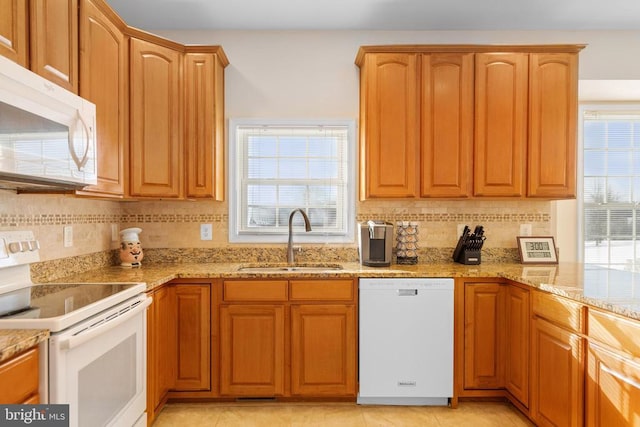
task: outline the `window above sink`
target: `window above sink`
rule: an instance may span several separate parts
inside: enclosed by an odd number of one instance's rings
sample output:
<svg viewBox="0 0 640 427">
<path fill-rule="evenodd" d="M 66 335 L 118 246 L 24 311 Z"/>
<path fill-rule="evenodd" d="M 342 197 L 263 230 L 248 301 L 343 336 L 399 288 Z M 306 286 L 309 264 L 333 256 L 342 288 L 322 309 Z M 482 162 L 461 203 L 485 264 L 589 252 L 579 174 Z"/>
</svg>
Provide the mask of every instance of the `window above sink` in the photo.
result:
<svg viewBox="0 0 640 427">
<path fill-rule="evenodd" d="M 229 242 L 283 243 L 287 241 L 289 216 L 293 209 L 300 208 L 307 214 L 311 222 L 312 231 L 308 233 L 297 232 L 304 230 L 301 216 L 297 216 L 293 223 L 296 234 L 296 243 L 341 243 L 354 241 L 355 207 L 355 145 L 355 122 L 351 120 L 318 121 L 314 120 L 283 121 L 246 119 L 231 119 L 229 130 L 229 189 Z"/>
</svg>

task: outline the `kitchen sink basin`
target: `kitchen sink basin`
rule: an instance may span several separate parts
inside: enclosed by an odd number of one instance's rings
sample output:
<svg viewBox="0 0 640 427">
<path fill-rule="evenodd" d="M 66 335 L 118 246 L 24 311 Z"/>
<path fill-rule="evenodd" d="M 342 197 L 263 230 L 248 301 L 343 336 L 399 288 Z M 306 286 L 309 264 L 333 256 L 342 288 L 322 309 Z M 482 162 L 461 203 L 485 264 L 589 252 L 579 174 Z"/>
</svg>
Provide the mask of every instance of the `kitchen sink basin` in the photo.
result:
<svg viewBox="0 0 640 427">
<path fill-rule="evenodd" d="M 294 272 L 322 272 L 343 270 L 342 266 L 338 264 L 318 264 L 308 265 L 305 264 L 301 265 L 295 265 L 291 266 L 285 265 L 244 265 L 239 267 L 237 271 L 260 273 L 271 273 Z"/>
</svg>

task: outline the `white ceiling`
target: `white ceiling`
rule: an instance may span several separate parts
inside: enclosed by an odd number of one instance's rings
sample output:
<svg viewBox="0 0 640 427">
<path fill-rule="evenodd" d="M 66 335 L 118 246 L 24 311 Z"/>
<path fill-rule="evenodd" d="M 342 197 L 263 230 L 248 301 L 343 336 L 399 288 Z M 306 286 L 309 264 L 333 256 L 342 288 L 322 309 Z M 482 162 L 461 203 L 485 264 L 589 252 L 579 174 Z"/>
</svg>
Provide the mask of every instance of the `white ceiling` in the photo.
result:
<svg viewBox="0 0 640 427">
<path fill-rule="evenodd" d="M 106 0 L 129 25 L 143 29 L 190 30 L 459 30 L 640 30 L 640 0 L 635 0 Z"/>
</svg>

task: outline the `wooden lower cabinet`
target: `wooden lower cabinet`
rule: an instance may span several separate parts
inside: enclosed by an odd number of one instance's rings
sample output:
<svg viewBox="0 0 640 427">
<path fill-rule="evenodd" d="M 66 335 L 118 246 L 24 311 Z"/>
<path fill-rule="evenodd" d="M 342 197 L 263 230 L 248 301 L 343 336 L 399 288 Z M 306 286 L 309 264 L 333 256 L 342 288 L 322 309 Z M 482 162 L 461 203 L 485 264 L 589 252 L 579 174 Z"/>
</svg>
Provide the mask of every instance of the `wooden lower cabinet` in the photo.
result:
<svg viewBox="0 0 640 427">
<path fill-rule="evenodd" d="M 243 305 L 224 305 L 220 309 L 220 395 L 249 396 L 279 396 L 284 394 L 285 376 L 285 305 Z"/>
<path fill-rule="evenodd" d="M 356 396 L 356 374 L 357 370 L 356 351 L 357 335 L 355 325 L 356 307 L 352 305 L 291 305 L 291 395 Z"/>
<path fill-rule="evenodd" d="M 640 426 L 640 361 L 634 361 L 616 354 L 590 342 L 588 345 L 587 362 L 586 399 L 586 427 L 607 427 L 611 426 L 624 427 Z"/>
<path fill-rule="evenodd" d="M 528 407 L 529 397 L 529 368 L 530 346 L 530 294 L 528 289 L 513 285 L 507 287 L 505 306 L 506 347 L 505 352 L 505 387 L 523 406 Z"/>
<path fill-rule="evenodd" d="M 463 383 L 465 389 L 495 389 L 504 387 L 504 372 L 505 364 L 504 337 L 505 333 L 504 306 L 506 287 L 504 283 L 478 282 L 464 284 L 464 378 Z"/>
<path fill-rule="evenodd" d="M 640 321 L 590 308 L 588 320 L 588 332 L 586 390 L 586 426 L 591 427 L 619 426 L 623 427 L 640 425 L 640 342 L 637 338 L 640 334 Z"/>
<path fill-rule="evenodd" d="M 541 318 L 534 317 L 532 324 L 531 357 L 531 374 L 530 417 L 539 426 L 578 427 L 583 425 L 583 356 L 583 340 L 578 334 L 560 327 Z"/>
<path fill-rule="evenodd" d="M 166 401 L 168 392 L 174 386 L 175 370 L 175 361 L 176 341 L 175 330 L 173 321 L 174 305 L 170 287 L 166 285 L 153 291 L 150 295 L 153 299 L 147 313 L 147 347 L 148 351 L 147 360 L 147 410 L 148 424 L 150 425 L 160 411 Z"/>
<path fill-rule="evenodd" d="M 216 369 L 212 369 L 213 338 L 212 331 L 214 323 L 211 315 L 213 284 L 192 279 L 185 279 L 166 284 L 150 292 L 153 301 L 147 312 L 147 417 L 149 426 L 162 409 L 168 398 L 210 397 L 215 393 L 214 386 Z"/>
<path fill-rule="evenodd" d="M 22 353 L 21 353 L 4 362 L 0 363 L 0 404 L 35 404 L 39 403 L 39 351 L 38 347 L 34 347 Z"/>
<path fill-rule="evenodd" d="M 528 286 L 495 278 L 456 279 L 455 350 L 455 380 L 456 396 L 464 398 L 508 398 L 526 414 L 529 403 L 530 365 L 530 325 L 531 319 L 530 292 Z"/>
<path fill-rule="evenodd" d="M 211 331 L 212 327 L 211 310 L 211 287 L 209 283 L 203 284 L 172 284 L 174 296 L 176 319 L 175 325 L 177 336 L 177 345 L 176 376 L 173 391 L 209 391 L 212 385 L 211 372 Z"/>
<path fill-rule="evenodd" d="M 220 396 L 225 397 L 308 397 L 313 398 L 332 397 L 355 398 L 357 391 L 357 317 L 356 313 L 357 281 L 350 279 L 320 280 L 259 280 L 229 280 L 224 282 L 222 288 L 222 303 L 220 307 Z"/>
</svg>

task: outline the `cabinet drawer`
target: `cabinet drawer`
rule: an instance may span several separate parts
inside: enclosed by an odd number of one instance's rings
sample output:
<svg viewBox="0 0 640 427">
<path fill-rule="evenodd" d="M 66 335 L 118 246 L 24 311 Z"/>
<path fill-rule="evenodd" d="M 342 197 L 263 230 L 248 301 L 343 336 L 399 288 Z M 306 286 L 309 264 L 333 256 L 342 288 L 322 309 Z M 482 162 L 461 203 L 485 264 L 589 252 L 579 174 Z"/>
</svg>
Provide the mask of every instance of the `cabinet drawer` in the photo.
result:
<svg viewBox="0 0 640 427">
<path fill-rule="evenodd" d="M 250 280 L 248 281 L 225 281 L 223 288 L 223 297 L 224 301 L 288 301 L 288 282 L 285 280 Z"/>
<path fill-rule="evenodd" d="M 316 300 L 331 300 L 350 301 L 354 299 L 354 289 L 352 280 L 309 280 L 299 281 L 295 280 L 291 282 L 291 300 L 303 301 Z"/>
<path fill-rule="evenodd" d="M 532 293 L 532 310 L 535 315 L 546 319 L 553 323 L 576 332 L 581 332 L 584 330 L 583 325 L 582 306 L 580 303 L 564 298 L 542 292 L 537 291 Z"/>
<path fill-rule="evenodd" d="M 623 353 L 635 358 L 640 358 L 640 343 L 637 338 L 640 336 L 640 322 L 618 316 L 612 314 L 590 309 L 588 313 L 588 336 L 590 340 L 595 340 Z"/>
<path fill-rule="evenodd" d="M 0 365 L 0 397 L 0 403 L 5 404 L 20 404 L 29 401 L 33 401 L 34 396 L 38 395 L 39 378 L 38 371 L 39 367 L 38 358 L 38 348 L 35 347 L 15 357 Z"/>
</svg>

